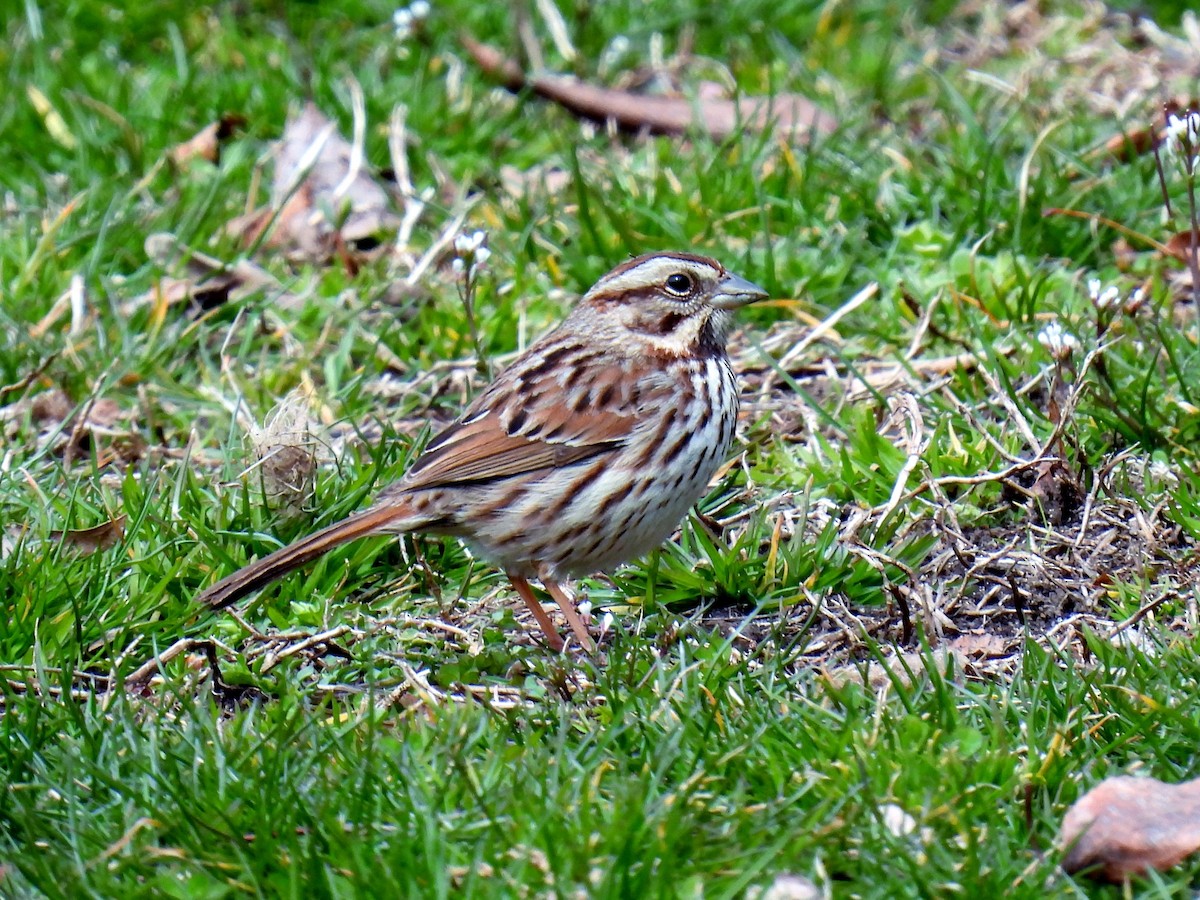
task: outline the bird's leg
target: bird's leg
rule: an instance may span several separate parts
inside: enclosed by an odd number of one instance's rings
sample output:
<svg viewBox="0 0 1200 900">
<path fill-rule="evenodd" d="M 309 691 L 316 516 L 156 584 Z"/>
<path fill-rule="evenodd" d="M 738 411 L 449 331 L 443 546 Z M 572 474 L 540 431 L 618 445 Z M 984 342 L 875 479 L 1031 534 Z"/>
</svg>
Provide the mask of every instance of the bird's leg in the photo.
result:
<svg viewBox="0 0 1200 900">
<path fill-rule="evenodd" d="M 543 575 L 540 580 L 559 606 L 584 650 L 591 652 L 595 647 L 587 628 L 575 606 L 574 601 L 558 582 Z"/>
<path fill-rule="evenodd" d="M 532 587 L 527 579 L 509 574 L 509 579 L 517 592 L 527 605 L 537 621 L 543 632 L 551 649 L 556 652 L 560 652 L 565 648 L 565 643 L 557 631 L 549 615 L 536 597 Z"/>
</svg>

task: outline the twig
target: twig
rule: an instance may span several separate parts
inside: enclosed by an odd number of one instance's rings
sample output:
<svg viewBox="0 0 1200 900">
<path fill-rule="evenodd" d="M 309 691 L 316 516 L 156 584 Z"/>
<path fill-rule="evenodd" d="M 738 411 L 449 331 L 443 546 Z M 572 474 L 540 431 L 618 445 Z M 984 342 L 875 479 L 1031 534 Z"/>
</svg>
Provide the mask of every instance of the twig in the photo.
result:
<svg viewBox="0 0 1200 900">
<path fill-rule="evenodd" d="M 0 386 L 0 402 L 11 393 L 23 391 L 46 371 L 46 370 L 60 355 L 60 351 L 55 351 L 40 361 L 34 369 L 14 383 Z"/>
<path fill-rule="evenodd" d="M 328 643 L 337 638 L 351 631 L 350 626 L 343 624 L 323 632 L 311 635 L 303 640 L 289 645 L 277 653 L 268 653 L 265 657 L 260 669 L 261 674 L 265 674 L 283 660 L 315 646 Z"/>
<path fill-rule="evenodd" d="M 181 638 L 161 653 L 146 661 L 125 679 L 125 684 L 136 684 L 146 681 L 154 674 L 160 671 L 163 664 L 167 663 L 182 654 L 197 649 L 210 646 L 212 642 L 206 639 Z"/>
<path fill-rule="evenodd" d="M 1108 635 L 1108 639 L 1111 640 L 1124 631 L 1135 625 L 1156 609 L 1169 600 L 1177 598 L 1178 594 L 1173 590 L 1168 590 L 1160 597 L 1144 605 L 1133 614 L 1115 626 Z"/>
</svg>

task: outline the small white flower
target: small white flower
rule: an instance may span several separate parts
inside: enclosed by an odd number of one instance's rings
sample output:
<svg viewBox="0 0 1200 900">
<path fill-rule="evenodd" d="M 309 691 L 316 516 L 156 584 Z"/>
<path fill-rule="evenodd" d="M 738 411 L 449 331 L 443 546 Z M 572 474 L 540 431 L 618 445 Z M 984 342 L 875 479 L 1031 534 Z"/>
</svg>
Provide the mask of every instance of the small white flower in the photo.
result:
<svg viewBox="0 0 1200 900">
<path fill-rule="evenodd" d="M 1143 305 L 1147 297 L 1145 289 L 1141 287 L 1137 287 L 1129 296 L 1124 303 L 1123 310 L 1127 315 L 1134 315 Z"/>
<path fill-rule="evenodd" d="M 464 257 L 472 255 L 482 247 L 486 237 L 485 232 L 478 230 L 471 234 L 462 233 L 457 236 L 454 243 L 456 253 Z"/>
<path fill-rule="evenodd" d="M 393 15 L 393 20 L 394 32 L 396 40 L 403 42 L 412 36 L 414 32 L 414 18 L 410 10 L 406 8 L 396 10 Z"/>
<path fill-rule="evenodd" d="M 1168 121 L 1177 137 L 1184 138 L 1190 143 L 1195 144 L 1200 137 L 1200 113 L 1189 111 L 1182 116 L 1172 115 Z"/>
<path fill-rule="evenodd" d="M 1064 329 L 1057 321 L 1052 321 L 1037 334 L 1037 340 L 1056 362 L 1061 362 L 1067 360 L 1081 347 L 1080 343 L 1076 337 Z"/>
<path fill-rule="evenodd" d="M 613 627 L 614 621 L 614 615 L 610 612 L 606 612 L 601 616 L 599 625 L 600 633 L 603 637 Z"/>
<path fill-rule="evenodd" d="M 1173 113 L 1168 115 L 1167 120 L 1166 136 L 1163 142 L 1163 148 L 1168 154 L 1180 152 L 1188 154 L 1197 149 L 1200 144 L 1200 113 L 1189 111 L 1181 116 Z"/>
<path fill-rule="evenodd" d="M 1088 282 L 1088 291 L 1093 304 L 1100 310 L 1105 310 L 1115 306 L 1120 299 L 1120 289 L 1114 285 L 1103 289 L 1100 278 L 1091 278 Z"/>
<path fill-rule="evenodd" d="M 1087 280 L 1087 288 L 1089 296 L 1094 306 L 1101 311 L 1120 308 L 1126 315 L 1133 315 L 1142 307 L 1147 298 L 1146 292 L 1143 287 L 1138 287 L 1123 298 L 1118 287 L 1114 286 L 1103 287 L 1101 280 L 1094 277 Z"/>
<path fill-rule="evenodd" d="M 416 0 L 406 8 L 397 9 L 393 14 L 393 23 L 396 39 L 401 42 L 405 41 L 417 32 L 430 15 L 431 7 L 427 0 Z"/>
<path fill-rule="evenodd" d="M 485 231 L 478 230 L 470 234 L 462 233 L 454 239 L 454 246 L 456 253 L 456 257 L 452 264 L 454 273 L 461 276 L 465 272 L 469 276 L 486 264 L 491 255 L 490 249 L 485 246 L 487 236 Z"/>
<path fill-rule="evenodd" d="M 593 607 L 590 600 L 584 600 L 576 604 L 577 611 L 580 613 L 581 617 L 586 618 L 590 616 Z"/>
</svg>

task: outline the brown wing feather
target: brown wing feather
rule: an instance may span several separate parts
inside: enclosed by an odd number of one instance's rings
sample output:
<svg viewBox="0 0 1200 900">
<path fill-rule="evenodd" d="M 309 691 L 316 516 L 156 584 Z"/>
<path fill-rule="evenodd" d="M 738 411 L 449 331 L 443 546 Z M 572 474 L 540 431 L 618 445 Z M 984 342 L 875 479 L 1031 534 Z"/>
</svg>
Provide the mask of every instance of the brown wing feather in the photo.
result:
<svg viewBox="0 0 1200 900">
<path fill-rule="evenodd" d="M 619 439 L 573 444 L 505 434 L 495 417 L 466 425 L 451 426 L 450 433 L 437 447 L 426 452 L 413 466 L 403 484 L 405 491 L 454 484 L 488 481 L 550 468 L 567 466 L 619 447 L 624 442 Z"/>
<path fill-rule="evenodd" d="M 637 408 L 628 390 L 602 389 L 605 385 L 622 379 L 613 372 L 613 363 L 593 353 L 563 355 L 553 344 L 515 364 L 469 406 L 460 419 L 435 437 L 410 469 L 398 490 L 405 492 L 441 486 L 483 482 L 568 466 L 621 448 L 637 424 Z M 572 372 L 573 385 L 565 388 L 558 380 L 564 372 Z M 558 364 L 552 368 L 545 365 L 547 357 L 555 357 Z"/>
</svg>

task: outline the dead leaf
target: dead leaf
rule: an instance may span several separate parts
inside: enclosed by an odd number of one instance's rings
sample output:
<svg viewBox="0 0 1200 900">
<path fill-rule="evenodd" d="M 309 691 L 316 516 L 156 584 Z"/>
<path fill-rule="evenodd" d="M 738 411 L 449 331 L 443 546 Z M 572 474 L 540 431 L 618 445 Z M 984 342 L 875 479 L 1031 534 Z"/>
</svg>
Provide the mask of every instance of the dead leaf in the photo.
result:
<svg viewBox="0 0 1200 900">
<path fill-rule="evenodd" d="M 1078 510 L 1084 499 L 1085 493 L 1077 478 L 1059 458 L 1049 458 L 1039 461 L 1034 468 L 1035 478 L 1028 495 L 1036 501 L 1037 507 L 1048 523 L 1058 525 L 1068 520 Z"/>
<path fill-rule="evenodd" d="M 26 417 L 38 430 L 35 441 L 39 448 L 61 454 L 68 465 L 77 454 L 91 452 L 91 448 L 96 447 L 96 463 L 101 467 L 115 460 L 131 462 L 141 458 L 146 448 L 144 438 L 129 426 L 134 414 L 110 398 L 96 397 L 79 406 L 61 389 L 53 388 L 0 409 L 0 437 L 11 439 L 18 434 Z M 97 438 L 105 438 L 101 446 Z"/>
<path fill-rule="evenodd" d="M 197 283 L 191 280 L 164 276 L 158 279 L 150 290 L 123 304 L 123 310 L 129 311 L 145 305 L 154 308 L 168 307 L 191 301 L 197 311 L 202 312 L 219 306 L 231 300 L 238 285 L 237 278 L 228 274 L 220 274 Z"/>
<path fill-rule="evenodd" d="M 1149 152 L 1161 143 L 1165 129 L 1156 129 L 1146 127 L 1131 130 L 1115 135 L 1107 140 L 1103 146 L 1103 152 L 1118 162 L 1126 163 L 1137 157 Z"/>
<path fill-rule="evenodd" d="M 532 196 L 554 196 L 562 192 L 570 183 L 572 177 L 570 172 L 563 167 L 536 165 L 524 171 L 512 165 L 503 165 L 499 171 L 500 185 L 506 194 L 515 199 L 521 199 Z"/>
<path fill-rule="evenodd" d="M 1083 796 L 1069 809 L 1064 818 L 1058 845 L 1067 851 L 1061 866 L 1070 873 L 1086 870 L 1095 877 L 1120 882 L 1152 870 L 1165 870 L 1177 864 L 1200 849 L 1200 779 L 1178 784 L 1169 784 L 1150 777 L 1119 776 L 1107 779 Z"/>
<path fill-rule="evenodd" d="M 119 406 L 117 402 L 110 398 L 99 398 L 86 410 L 86 425 L 95 430 L 109 430 L 115 427 L 120 420 L 128 418 L 129 414 Z"/>
<path fill-rule="evenodd" d="M 970 632 L 961 634 L 950 640 L 949 645 L 952 651 L 964 658 L 973 659 L 993 659 L 1007 657 L 1010 653 L 1008 640 L 998 634 L 983 632 Z"/>
<path fill-rule="evenodd" d="M 111 520 L 90 528 L 73 530 L 53 531 L 49 534 L 52 541 L 60 541 L 87 554 L 108 549 L 117 544 L 124 537 L 124 527 L 128 517 L 123 514 Z"/>
<path fill-rule="evenodd" d="M 1189 230 L 1172 235 L 1165 244 L 1167 255 L 1177 259 L 1182 262 L 1187 263 L 1193 258 L 1193 247 L 1200 248 L 1200 232 Z"/>
<path fill-rule="evenodd" d="M 1157 127 L 1153 125 L 1129 129 L 1112 136 L 1101 145 L 1092 149 L 1085 154 L 1085 158 L 1093 161 L 1107 157 L 1118 163 L 1128 163 L 1139 157 L 1151 152 L 1160 146 L 1167 136 L 1167 128 L 1164 124 Z M 1196 104 L 1192 101 L 1183 101 L 1173 98 L 1159 108 L 1163 123 L 1168 115 L 1196 109 Z M 1073 170 L 1070 174 L 1072 178 L 1078 177 L 1081 173 Z"/>
<path fill-rule="evenodd" d="M 369 173 L 362 152 L 338 133 L 335 124 L 314 105 L 308 102 L 299 114 L 290 118 L 276 147 L 271 205 L 231 221 L 225 230 L 239 237 L 247 246 L 256 244 L 270 228 L 264 243 L 283 249 L 292 259 L 325 263 L 339 255 L 349 262 L 375 248 L 384 234 L 395 231 L 401 223 L 392 206 L 390 195 Z"/>
<path fill-rule="evenodd" d="M 260 291 L 269 298 L 273 307 L 298 308 L 303 305 L 303 299 L 285 288 L 270 272 L 248 260 L 239 260 L 228 263 L 188 247 L 171 234 L 157 233 L 146 237 L 145 248 L 148 257 L 164 270 L 175 271 L 182 269 L 182 277 L 166 276 L 159 278 L 150 290 L 120 305 L 121 313 L 127 316 L 145 306 L 160 309 L 190 300 L 200 312 Z"/>
<path fill-rule="evenodd" d="M 964 658 L 958 650 L 950 645 L 934 649 L 928 658 L 924 651 L 914 651 L 898 654 L 885 660 L 882 664 L 873 658 L 823 671 L 824 678 L 834 687 L 840 688 L 850 684 L 863 685 L 877 692 L 891 688 L 897 683 L 903 686 L 910 686 L 915 679 L 920 679 L 927 670 L 927 659 L 938 673 L 949 674 L 952 666 L 956 672 L 962 672 Z"/>
<path fill-rule="evenodd" d="M 1118 268 L 1124 272 L 1130 271 L 1136 263 L 1140 255 L 1139 251 L 1135 249 L 1125 237 L 1119 237 L 1114 240 L 1109 252 Z"/>
<path fill-rule="evenodd" d="M 33 422 L 42 426 L 56 426 L 64 422 L 75 408 L 74 404 L 63 390 L 57 388 L 37 394 L 31 399 L 30 412 Z"/>
<path fill-rule="evenodd" d="M 467 51 L 483 70 L 513 92 L 528 88 L 541 97 L 558 103 L 579 117 L 602 123 L 612 122 L 623 130 L 656 134 L 679 135 L 698 130 L 718 141 L 742 131 L 773 132 L 788 140 L 805 142 L 815 133 L 829 133 L 836 125 L 834 119 L 801 94 L 787 93 L 769 97 L 715 98 L 706 95 L 695 98 L 644 95 L 592 85 L 570 77 L 548 74 L 527 75 L 514 60 L 507 58 L 496 48 L 483 44 L 464 34 L 460 39 Z"/>
<path fill-rule="evenodd" d="M 1197 294 L 1196 283 L 1190 266 L 1181 269 L 1165 271 L 1163 276 L 1171 302 L 1171 318 L 1175 326 L 1181 328 L 1190 328 L 1197 320 L 1197 311 L 1196 300 Z"/>
<path fill-rule="evenodd" d="M 221 145 L 246 124 L 246 119 L 242 116 L 234 114 L 226 114 L 217 121 L 206 126 L 189 139 L 174 146 L 167 151 L 167 156 L 177 167 L 184 167 L 196 160 L 202 160 L 214 164 L 219 164 Z"/>
<path fill-rule="evenodd" d="M 258 461 L 257 470 L 261 477 L 263 490 L 270 507 L 287 515 L 302 514 L 314 496 L 318 456 L 316 450 L 318 445 L 313 436 L 313 423 L 308 404 L 302 393 L 296 391 L 282 399 L 266 418 L 263 427 L 252 429 L 251 436 Z"/>
</svg>

